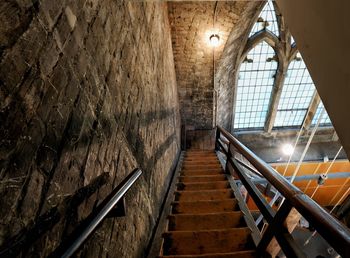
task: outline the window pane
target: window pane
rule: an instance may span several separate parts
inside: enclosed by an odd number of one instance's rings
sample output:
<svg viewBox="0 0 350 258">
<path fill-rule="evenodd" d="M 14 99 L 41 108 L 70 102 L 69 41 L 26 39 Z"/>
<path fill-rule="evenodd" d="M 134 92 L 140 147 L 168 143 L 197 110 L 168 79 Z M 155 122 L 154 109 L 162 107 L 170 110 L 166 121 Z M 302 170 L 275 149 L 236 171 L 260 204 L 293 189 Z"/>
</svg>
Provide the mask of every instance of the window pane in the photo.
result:
<svg viewBox="0 0 350 258">
<path fill-rule="evenodd" d="M 250 33 L 249 37 L 260 31 L 264 29 L 266 29 L 270 31 L 276 35 L 278 38 L 279 36 L 278 24 L 277 21 L 275 11 L 273 4 L 273 2 L 269 0 L 266 4 L 261 12 L 257 21 L 254 25 Z"/>
<path fill-rule="evenodd" d="M 317 123 L 321 113 L 324 108 L 324 106 L 322 102 L 321 101 L 316 111 L 311 124 L 313 126 L 315 126 Z M 328 126 L 332 125 L 331 121 L 326 111 L 326 109 L 322 117 L 319 125 L 322 126 Z"/>
<path fill-rule="evenodd" d="M 267 113 L 276 71 L 278 65 L 276 61 L 271 61 L 271 58 L 275 56 L 274 50 L 266 42 L 262 41 L 248 53 L 247 57 L 240 68 L 237 85 L 237 94 L 235 112 L 234 129 L 251 128 L 263 128 L 265 123 Z"/>
<path fill-rule="evenodd" d="M 274 126 L 276 127 L 287 126 L 301 126 L 313 96 L 315 92 L 315 87 L 313 83 L 310 75 L 304 62 L 299 54 L 298 54 L 295 60 L 290 63 L 285 79 L 281 96 L 279 103 Z"/>
</svg>

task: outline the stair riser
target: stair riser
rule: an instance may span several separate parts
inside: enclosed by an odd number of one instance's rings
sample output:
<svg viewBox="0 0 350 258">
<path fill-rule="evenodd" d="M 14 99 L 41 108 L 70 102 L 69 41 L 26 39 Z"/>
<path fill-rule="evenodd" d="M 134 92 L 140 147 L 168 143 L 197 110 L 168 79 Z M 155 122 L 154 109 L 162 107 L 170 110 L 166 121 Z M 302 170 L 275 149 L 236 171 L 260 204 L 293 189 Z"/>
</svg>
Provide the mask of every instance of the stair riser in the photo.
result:
<svg viewBox="0 0 350 258">
<path fill-rule="evenodd" d="M 178 183 L 177 188 L 177 190 L 206 190 L 223 189 L 228 189 L 229 187 L 229 183 L 225 181 L 221 181 L 222 182 L 199 183 Z"/>
<path fill-rule="evenodd" d="M 222 164 L 216 159 L 210 160 L 202 160 L 202 161 L 195 159 L 197 160 L 188 160 L 183 163 L 183 166 L 192 165 L 218 165 Z"/>
<path fill-rule="evenodd" d="M 185 161 L 194 161 L 192 160 L 200 161 L 198 160 L 205 161 L 210 160 L 210 161 L 214 160 L 218 161 L 217 157 L 213 155 L 193 155 L 189 156 L 185 156 Z"/>
<path fill-rule="evenodd" d="M 219 170 L 217 171 L 198 171 L 184 172 L 180 173 L 180 176 L 207 176 L 218 175 L 222 175 L 224 174 L 223 171 L 219 171 Z"/>
<path fill-rule="evenodd" d="M 210 190 L 212 191 L 180 191 L 175 193 L 175 201 L 190 201 L 211 200 L 216 200 L 233 198 L 233 194 L 231 190 L 227 190 L 223 191 L 219 190 L 220 191 L 214 190 Z"/>
<path fill-rule="evenodd" d="M 201 215 L 174 215 L 169 217 L 169 222 L 168 231 L 193 231 L 204 230 L 223 229 L 236 228 L 241 227 L 245 227 L 246 225 L 244 222 L 242 212 L 232 212 L 228 213 L 207 214 Z"/>
<path fill-rule="evenodd" d="M 210 182 L 219 181 L 223 181 L 227 178 L 223 175 L 211 175 L 209 176 L 180 176 L 179 178 L 179 182 Z"/>
<path fill-rule="evenodd" d="M 177 255 L 163 256 L 158 257 L 160 258 L 257 258 L 262 256 L 260 254 L 260 256 L 255 252 L 257 251 L 237 251 L 239 252 L 229 253 L 217 253 L 213 254 L 193 255 Z"/>
<path fill-rule="evenodd" d="M 194 214 L 213 213 L 224 212 L 237 211 L 238 209 L 237 202 L 233 199 L 224 201 L 217 201 L 199 202 L 201 201 L 193 202 L 183 202 L 173 203 L 172 209 L 172 213 L 175 214 Z"/>
<path fill-rule="evenodd" d="M 164 255 L 173 255 L 175 254 L 180 255 L 184 254 L 188 255 L 203 254 L 232 252 L 236 251 L 247 250 L 248 246 L 247 245 L 249 238 L 250 231 L 246 227 L 241 229 L 235 229 L 219 231 L 208 231 L 186 232 L 173 232 L 164 234 Z"/>
<path fill-rule="evenodd" d="M 218 168 L 213 168 L 201 169 L 198 168 L 194 169 L 183 169 L 181 172 L 181 174 L 186 173 L 208 173 L 209 175 L 211 174 L 224 173 L 223 170 L 224 169 Z"/>
</svg>

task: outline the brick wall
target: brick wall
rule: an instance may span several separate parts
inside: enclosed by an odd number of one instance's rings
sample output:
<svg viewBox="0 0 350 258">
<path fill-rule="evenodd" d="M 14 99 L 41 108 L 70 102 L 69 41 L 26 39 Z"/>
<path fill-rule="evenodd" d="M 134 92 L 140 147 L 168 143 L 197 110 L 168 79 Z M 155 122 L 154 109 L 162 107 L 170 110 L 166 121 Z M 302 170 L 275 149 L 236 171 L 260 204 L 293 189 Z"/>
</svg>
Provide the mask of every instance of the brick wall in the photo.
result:
<svg viewBox="0 0 350 258">
<path fill-rule="evenodd" d="M 161 3 L 135 3 L 109 0 L 95 1 L 90 0 L 36 1 L 1 1 L 0 6 L 0 201 L 0 250 L 12 246 L 15 255 L 26 257 L 46 257 L 99 202 L 135 167 L 142 167 L 144 175 L 127 196 L 127 217 L 119 219 L 107 219 L 85 247 L 81 254 L 88 257 L 142 257 L 156 220 L 172 166 L 179 150 L 180 121 L 167 6 Z"/>
</svg>

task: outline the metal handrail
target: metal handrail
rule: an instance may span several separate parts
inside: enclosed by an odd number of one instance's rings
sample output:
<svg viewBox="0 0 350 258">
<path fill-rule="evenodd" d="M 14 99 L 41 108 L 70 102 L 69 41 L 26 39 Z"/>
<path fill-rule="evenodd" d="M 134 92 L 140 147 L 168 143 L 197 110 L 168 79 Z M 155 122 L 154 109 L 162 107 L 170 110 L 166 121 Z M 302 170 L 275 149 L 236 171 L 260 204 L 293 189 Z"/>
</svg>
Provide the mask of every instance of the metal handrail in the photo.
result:
<svg viewBox="0 0 350 258">
<path fill-rule="evenodd" d="M 228 140 L 230 144 L 236 148 L 284 197 L 290 205 L 296 209 L 303 216 L 307 219 L 320 234 L 338 253 L 344 257 L 350 257 L 350 230 L 325 210 L 309 197 L 276 171 L 257 156 L 222 127 L 218 126 L 216 138 L 218 148 L 222 146 L 219 144 L 220 134 L 221 134 Z M 228 154 L 230 151 L 230 147 L 228 146 Z"/>
<path fill-rule="evenodd" d="M 137 168 L 126 177 L 111 193 L 102 203 L 98 212 L 90 219 L 88 224 L 81 230 L 73 240 L 69 242 L 69 246 L 65 250 L 57 252 L 63 254 L 56 254 L 51 255 L 54 257 L 58 256 L 63 258 L 67 258 L 72 256 L 94 231 L 107 216 L 116 206 L 122 199 L 126 193 L 137 180 L 141 176 L 142 172 L 141 170 Z"/>
</svg>

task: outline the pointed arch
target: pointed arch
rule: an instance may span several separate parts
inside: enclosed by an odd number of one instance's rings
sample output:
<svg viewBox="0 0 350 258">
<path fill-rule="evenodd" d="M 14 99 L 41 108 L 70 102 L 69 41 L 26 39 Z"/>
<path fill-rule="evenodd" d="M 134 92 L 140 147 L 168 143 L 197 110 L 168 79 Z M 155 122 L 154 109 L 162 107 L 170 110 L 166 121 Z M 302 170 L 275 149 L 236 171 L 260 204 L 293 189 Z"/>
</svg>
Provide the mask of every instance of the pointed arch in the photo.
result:
<svg viewBox="0 0 350 258">
<path fill-rule="evenodd" d="M 237 84 L 236 100 L 234 116 L 234 129 L 262 129 L 264 126 L 268 109 L 275 78 L 275 75 L 278 68 L 278 64 L 275 50 L 265 41 L 261 41 L 250 50 L 241 64 L 238 75 Z"/>
<path fill-rule="evenodd" d="M 279 27 L 276 15 L 274 3 L 270 0 L 268 0 L 261 12 L 249 35 L 249 37 L 250 37 L 260 31 L 264 30 L 268 30 L 274 34 L 278 37 L 279 37 Z"/>
</svg>

